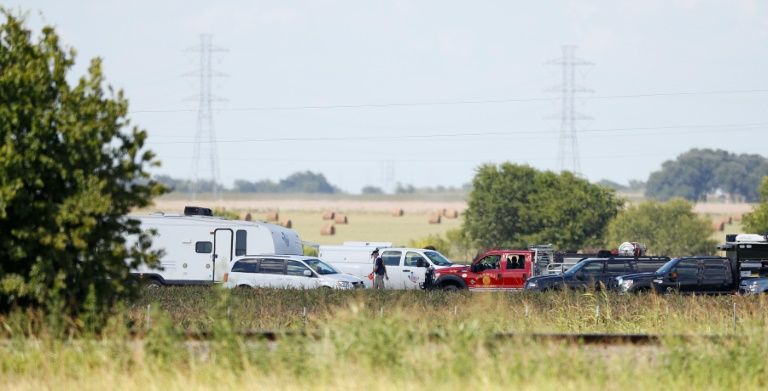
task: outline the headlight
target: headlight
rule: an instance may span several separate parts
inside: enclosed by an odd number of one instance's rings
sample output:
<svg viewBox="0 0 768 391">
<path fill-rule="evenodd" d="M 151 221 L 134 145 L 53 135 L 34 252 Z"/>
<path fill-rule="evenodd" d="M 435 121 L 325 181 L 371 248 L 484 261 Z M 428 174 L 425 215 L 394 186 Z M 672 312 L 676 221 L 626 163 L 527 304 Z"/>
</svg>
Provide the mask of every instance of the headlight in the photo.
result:
<svg viewBox="0 0 768 391">
<path fill-rule="evenodd" d="M 347 289 L 351 288 L 352 286 L 351 282 L 345 281 L 337 281 L 337 283 L 336 284 L 338 288 Z"/>
<path fill-rule="evenodd" d="M 633 285 L 634 281 L 632 280 L 626 280 L 620 279 L 618 282 L 623 291 L 624 290 L 629 290 Z"/>
<path fill-rule="evenodd" d="M 535 288 L 537 285 L 537 283 L 535 282 L 528 282 L 527 285 L 529 288 Z"/>
</svg>

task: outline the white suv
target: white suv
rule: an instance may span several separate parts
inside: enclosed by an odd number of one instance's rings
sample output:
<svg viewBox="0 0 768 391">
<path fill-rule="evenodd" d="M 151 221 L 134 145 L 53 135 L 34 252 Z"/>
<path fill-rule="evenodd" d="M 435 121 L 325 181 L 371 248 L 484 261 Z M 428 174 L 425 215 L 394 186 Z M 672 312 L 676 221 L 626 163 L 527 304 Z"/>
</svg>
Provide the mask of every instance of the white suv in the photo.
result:
<svg viewBox="0 0 768 391">
<path fill-rule="evenodd" d="M 228 266 L 228 272 L 224 277 L 224 284 L 226 288 L 245 287 L 264 287 L 298 289 L 311 289 L 323 287 L 337 289 L 345 289 L 364 288 L 363 279 L 347 274 L 343 274 L 331 266 L 314 257 L 287 255 L 255 255 L 253 256 L 242 256 L 231 261 Z"/>
</svg>

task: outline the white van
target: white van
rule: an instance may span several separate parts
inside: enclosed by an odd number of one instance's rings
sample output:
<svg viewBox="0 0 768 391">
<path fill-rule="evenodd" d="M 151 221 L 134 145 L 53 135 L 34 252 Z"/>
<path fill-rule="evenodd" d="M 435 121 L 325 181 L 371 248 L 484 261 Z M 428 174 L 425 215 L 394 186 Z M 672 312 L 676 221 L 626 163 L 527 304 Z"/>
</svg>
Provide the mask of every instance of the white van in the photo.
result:
<svg viewBox="0 0 768 391">
<path fill-rule="evenodd" d="M 392 247 L 375 246 L 361 242 L 355 242 L 348 245 L 320 245 L 318 251 L 318 257 L 341 271 L 363 279 L 369 287 L 373 284 L 368 278 L 373 268 L 373 259 L 371 255 L 372 251 L 378 248 L 380 256 L 384 262 L 390 280 L 385 282 L 385 287 L 389 289 L 420 289 L 424 282 L 426 269 L 431 266 L 437 269 L 448 267 L 454 264 L 438 251 L 416 248 Z"/>
<path fill-rule="evenodd" d="M 228 265 L 235 257 L 247 254 L 278 254 L 303 255 L 303 246 L 298 234 L 294 231 L 280 226 L 256 221 L 228 220 L 212 216 L 211 209 L 195 207 L 186 207 L 184 215 L 158 213 L 145 216 L 130 216 L 140 221 L 142 231 L 154 230 L 156 234 L 152 241 L 152 249 L 164 251 L 159 263 L 160 268 L 152 268 L 142 264 L 130 271 L 150 284 L 171 285 L 210 284 L 222 281 Z M 126 240 L 128 246 L 132 245 L 137 238 L 129 235 Z"/>
<path fill-rule="evenodd" d="M 300 256 L 270 255 L 255 255 L 238 258 L 229 263 L 229 271 L 224 277 L 224 286 L 228 288 L 245 287 L 255 288 L 260 287 L 299 289 L 329 288 L 336 289 L 352 289 L 365 287 L 363 280 L 352 275 L 340 273 L 338 270 L 314 257 Z"/>
</svg>

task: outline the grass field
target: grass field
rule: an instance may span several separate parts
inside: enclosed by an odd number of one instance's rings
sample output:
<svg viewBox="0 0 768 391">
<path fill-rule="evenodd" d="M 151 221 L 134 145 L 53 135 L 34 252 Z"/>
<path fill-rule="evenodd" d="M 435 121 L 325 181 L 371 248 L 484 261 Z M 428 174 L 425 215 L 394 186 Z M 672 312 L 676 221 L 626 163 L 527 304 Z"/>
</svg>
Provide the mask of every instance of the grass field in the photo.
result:
<svg viewBox="0 0 768 391">
<path fill-rule="evenodd" d="M 768 318 L 766 297 L 740 297 L 620 296 L 597 293 L 509 294 L 453 294 L 438 292 L 345 292 L 250 290 L 227 293 L 217 288 L 172 288 L 147 291 L 139 303 L 120 312 L 104 334 L 59 339 L 45 334 L 20 315 L 0 319 L 0 388 L 4 390 L 97 390 L 308 389 L 450 389 L 673 389 L 764 389 L 767 385 Z M 529 338 L 498 338 L 496 332 L 648 332 L 666 335 L 658 346 L 600 346 L 536 341 Z M 286 336 L 273 342 L 241 338 L 235 331 L 244 329 L 303 330 L 307 335 Z M 185 330 L 209 330 L 214 337 L 206 341 L 187 341 L 183 336 Z"/>
<path fill-rule="evenodd" d="M 305 241 L 322 244 L 340 244 L 345 241 L 380 241 L 391 242 L 396 245 L 407 245 L 409 241 L 430 235 L 439 234 L 444 234 L 447 230 L 460 227 L 461 219 L 451 219 L 443 218 L 440 224 L 429 224 L 429 215 L 425 213 L 407 213 L 399 217 L 394 217 L 390 213 L 374 212 L 350 212 L 345 214 L 348 218 L 348 224 L 334 224 L 336 232 L 334 236 L 324 236 L 320 234 L 321 227 L 332 222 L 322 220 L 322 212 L 293 210 L 295 211 L 280 211 L 280 219 L 291 219 L 294 228 Z"/>
</svg>

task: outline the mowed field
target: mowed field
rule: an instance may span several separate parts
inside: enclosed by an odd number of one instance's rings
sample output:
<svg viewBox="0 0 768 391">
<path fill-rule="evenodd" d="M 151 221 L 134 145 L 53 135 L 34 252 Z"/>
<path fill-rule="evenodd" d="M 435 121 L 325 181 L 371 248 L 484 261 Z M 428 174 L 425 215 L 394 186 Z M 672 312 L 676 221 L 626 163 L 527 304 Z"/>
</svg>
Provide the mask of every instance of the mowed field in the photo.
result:
<svg viewBox="0 0 768 391">
<path fill-rule="evenodd" d="M 194 200 L 174 197 L 162 197 L 156 201 L 154 206 L 145 211 L 158 210 L 173 213 L 181 213 L 185 205 L 198 205 L 207 207 L 225 209 L 244 217 L 246 213 L 251 213 L 253 220 L 266 220 L 268 214 L 278 212 L 279 222 L 291 221 L 292 228 L 296 230 L 304 241 L 319 244 L 340 244 L 346 241 L 366 241 L 391 242 L 396 245 L 406 245 L 412 240 L 422 238 L 429 235 L 440 235 L 461 225 L 461 213 L 466 207 L 466 202 L 459 200 L 427 199 L 413 199 L 394 197 L 314 197 L 289 195 L 284 198 L 266 197 L 243 198 L 236 196 L 219 201 Z M 430 216 L 445 210 L 459 212 L 459 218 L 449 218 L 442 216 L 439 224 L 429 224 Z M 347 224 L 341 224 L 323 218 L 323 214 L 330 211 L 346 216 Z M 327 225 L 334 225 L 335 235 L 321 235 L 321 228 Z M 403 216 L 394 216 L 392 210 L 403 209 Z"/>
</svg>

